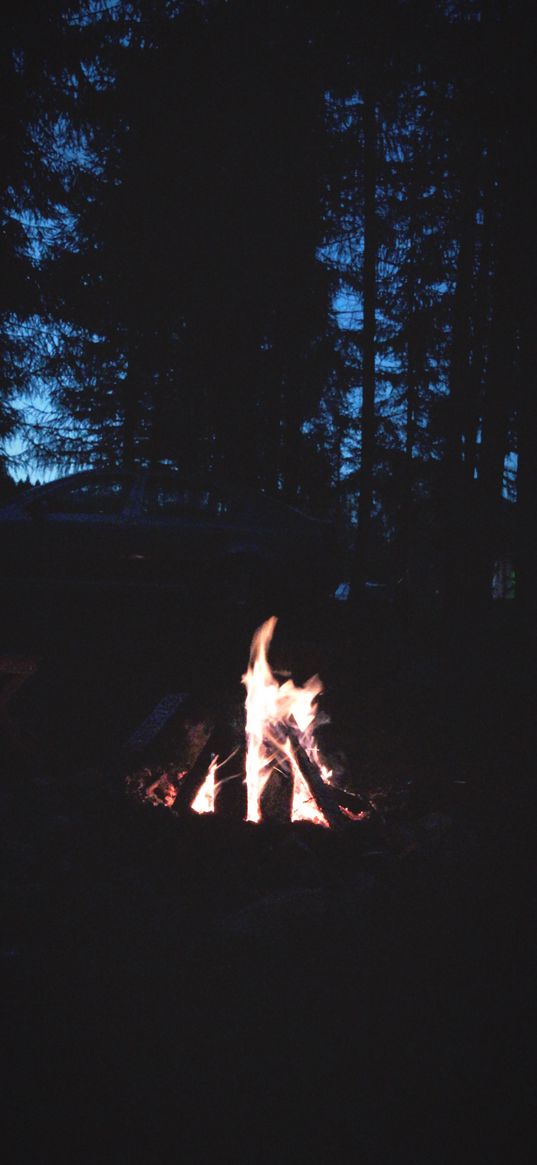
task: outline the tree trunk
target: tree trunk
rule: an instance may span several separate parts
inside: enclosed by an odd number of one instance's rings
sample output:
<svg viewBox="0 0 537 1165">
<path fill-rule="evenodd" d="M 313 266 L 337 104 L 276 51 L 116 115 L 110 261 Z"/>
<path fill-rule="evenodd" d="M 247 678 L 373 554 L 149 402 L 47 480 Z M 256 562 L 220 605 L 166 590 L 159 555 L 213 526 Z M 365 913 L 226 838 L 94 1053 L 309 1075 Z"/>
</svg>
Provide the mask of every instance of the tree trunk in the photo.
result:
<svg viewBox="0 0 537 1165">
<path fill-rule="evenodd" d="M 479 260 L 476 278 L 473 318 L 473 338 L 463 418 L 464 496 L 468 514 L 470 514 L 473 504 L 474 483 L 478 464 L 478 439 L 480 424 L 481 397 L 485 373 L 487 351 L 490 338 L 490 288 L 494 209 L 494 174 L 490 172 L 485 195 L 484 217 L 479 250 Z"/>
<path fill-rule="evenodd" d="M 446 450 L 445 503 L 446 522 L 445 533 L 445 605 L 448 618 L 465 609 L 467 596 L 468 536 L 468 512 L 465 496 L 465 473 L 463 459 L 463 438 L 465 430 L 465 412 L 469 389 L 470 349 L 470 325 L 473 303 L 473 285 L 475 250 L 476 214 L 478 195 L 478 186 L 470 166 L 469 151 L 464 151 L 459 234 L 459 246 L 453 307 L 449 380 L 449 406 Z"/>
<path fill-rule="evenodd" d="M 122 385 L 121 392 L 122 414 L 122 437 L 121 456 L 122 468 L 126 470 L 133 470 L 135 462 L 135 445 L 137 414 L 137 395 L 131 372 L 131 359 L 129 355 L 129 370 Z"/>
<path fill-rule="evenodd" d="M 377 133 L 375 106 L 371 92 L 367 89 L 364 95 L 363 119 L 364 129 L 364 242 L 363 265 L 363 335 L 362 350 L 363 372 L 363 394 L 361 424 L 361 455 L 359 517 L 355 567 L 354 588 L 359 593 L 368 578 L 371 550 L 371 524 L 373 500 L 373 478 L 375 462 L 376 427 L 375 402 L 376 303 L 377 228 L 376 213 Z"/>
<path fill-rule="evenodd" d="M 505 458 L 507 450 L 509 420 L 515 404 L 515 320 L 513 314 L 513 301 L 514 291 L 510 258 L 512 219 L 512 210 L 506 206 L 499 227 L 498 250 L 495 278 L 495 297 L 483 407 L 482 428 L 479 459 L 474 567 L 470 594 L 475 606 L 480 607 L 490 602 L 492 578 L 495 560 L 502 552 L 501 507 Z"/>
<path fill-rule="evenodd" d="M 521 359 L 518 425 L 517 517 L 515 551 L 516 583 L 516 601 L 521 625 L 528 645 L 534 645 L 537 631 L 537 404 L 536 372 L 537 368 L 537 347 L 535 325 L 530 310 L 526 310 L 521 339 Z M 530 308 L 531 300 L 525 307 Z"/>
<path fill-rule="evenodd" d="M 400 527 L 399 533 L 401 550 L 400 555 L 398 587 L 403 610 L 407 610 L 412 585 L 411 574 L 411 550 L 414 477 L 414 459 L 415 421 L 418 383 L 417 376 L 417 358 L 415 338 L 415 323 L 411 306 L 409 312 L 407 347 L 407 369 L 405 447 L 403 494 L 399 517 Z"/>
</svg>

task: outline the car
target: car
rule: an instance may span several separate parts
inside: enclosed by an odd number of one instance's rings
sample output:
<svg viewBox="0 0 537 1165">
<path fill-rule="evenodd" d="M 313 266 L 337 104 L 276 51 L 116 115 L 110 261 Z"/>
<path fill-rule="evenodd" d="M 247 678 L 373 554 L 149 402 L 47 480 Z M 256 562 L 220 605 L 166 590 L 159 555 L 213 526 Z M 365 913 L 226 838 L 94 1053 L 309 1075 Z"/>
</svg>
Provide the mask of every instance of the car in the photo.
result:
<svg viewBox="0 0 537 1165">
<path fill-rule="evenodd" d="M 225 601 L 237 606 L 261 598 L 273 609 L 292 598 L 300 601 L 330 593 L 333 554 L 333 526 L 328 522 L 312 518 L 281 502 L 251 490 L 189 482 L 172 470 L 131 472 L 86 470 L 24 492 L 0 510 L 1 583 L 77 588 L 131 588 L 178 591 L 185 599 Z"/>
</svg>

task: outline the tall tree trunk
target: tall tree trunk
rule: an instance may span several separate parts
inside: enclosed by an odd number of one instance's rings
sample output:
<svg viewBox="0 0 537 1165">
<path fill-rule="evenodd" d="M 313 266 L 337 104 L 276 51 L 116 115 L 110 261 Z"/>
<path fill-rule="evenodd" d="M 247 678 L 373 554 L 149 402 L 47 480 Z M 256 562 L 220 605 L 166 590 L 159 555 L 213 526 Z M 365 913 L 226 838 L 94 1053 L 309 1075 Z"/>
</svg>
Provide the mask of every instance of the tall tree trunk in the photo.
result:
<svg viewBox="0 0 537 1165">
<path fill-rule="evenodd" d="M 468 585 L 467 575 L 468 553 L 468 500 L 465 495 L 465 470 L 463 460 L 463 440 L 465 433 L 466 411 L 469 389 L 471 335 L 470 322 L 472 313 L 475 252 L 476 213 L 479 194 L 475 171 L 475 158 L 471 169 L 470 151 L 465 149 L 462 161 L 461 205 L 459 227 L 459 245 L 453 306 L 449 379 L 449 408 L 446 450 L 445 501 L 446 522 L 445 533 L 445 589 L 446 611 L 449 617 L 465 608 Z"/>
<path fill-rule="evenodd" d="M 499 225 L 498 251 L 495 278 L 495 296 L 483 408 L 482 429 L 479 455 L 478 498 L 474 570 L 471 582 L 471 597 L 478 607 L 490 602 L 494 563 L 502 549 L 500 512 L 510 416 L 514 408 L 516 371 L 515 366 L 515 320 L 513 316 L 513 289 L 509 255 L 511 235 L 510 228 L 511 211 L 506 209 Z"/>
<path fill-rule="evenodd" d="M 400 594 L 403 608 L 407 607 L 412 587 L 411 571 L 412 519 L 414 483 L 414 460 L 415 426 L 418 383 L 415 323 L 413 306 L 409 306 L 406 378 L 407 376 L 403 492 L 399 516 L 399 541 L 400 545 L 399 578 L 398 590 Z M 410 298 L 414 298 L 411 289 Z"/>
<path fill-rule="evenodd" d="M 518 426 L 517 516 L 515 550 L 516 586 L 516 602 L 527 645 L 534 648 L 537 631 L 537 387 L 537 338 L 531 310 L 532 301 L 528 300 L 523 322 L 521 338 L 521 357 Z"/>
<path fill-rule="evenodd" d="M 129 346 L 128 367 L 127 374 L 121 385 L 121 407 L 122 417 L 121 440 L 121 458 L 122 468 L 126 470 L 133 469 L 135 462 L 136 437 L 138 410 L 138 398 L 135 367 L 136 359 L 134 346 L 131 342 Z"/>
<path fill-rule="evenodd" d="M 371 528 L 376 437 L 375 392 L 376 307 L 377 226 L 376 188 L 377 174 L 377 135 L 376 112 L 372 94 L 369 88 L 364 93 L 363 117 L 364 137 L 364 241 L 363 264 L 363 339 L 362 343 L 363 389 L 361 424 L 361 457 L 359 515 L 354 584 L 356 590 L 362 589 L 368 576 L 371 551 Z"/>
<path fill-rule="evenodd" d="M 502 102 L 496 104 L 491 156 L 497 160 L 491 170 L 490 207 L 497 206 L 496 228 L 492 253 L 494 263 L 493 304 L 484 390 L 477 495 L 477 515 L 472 599 L 478 607 L 490 603 L 492 577 L 495 559 L 509 552 L 505 536 L 506 524 L 502 499 L 505 458 L 508 449 L 509 427 L 518 403 L 520 407 L 519 420 L 529 431 L 521 431 L 523 468 L 521 478 L 522 489 L 532 493 L 531 470 L 528 466 L 529 449 L 525 442 L 535 440 L 535 428 L 524 395 L 527 389 L 529 367 L 532 321 L 529 330 L 523 322 L 521 343 L 521 321 L 534 311 L 535 275 L 535 182 L 526 163 L 533 147 L 535 127 L 535 98 L 533 12 L 527 21 L 522 11 L 514 13 L 512 5 L 500 4 L 495 11 L 487 5 L 484 14 L 489 25 L 491 57 L 502 62 Z M 521 384 L 520 355 L 525 359 L 524 384 Z"/>
<path fill-rule="evenodd" d="M 286 390 L 284 394 L 283 437 L 282 462 L 284 487 L 286 496 L 289 502 L 294 502 L 298 500 L 302 476 L 301 453 L 301 427 L 302 415 L 300 386 L 299 382 L 300 372 L 298 362 L 291 359 L 288 363 Z"/>
<path fill-rule="evenodd" d="M 518 467 L 517 482 L 517 517 L 515 537 L 516 600 L 526 657 L 530 668 L 534 668 L 537 633 L 537 332 L 535 320 L 535 305 L 537 301 L 537 228 L 536 224 L 537 182 L 535 171 L 528 163 L 534 145 L 537 128 L 537 96 L 535 82 L 535 64 L 534 11 L 528 8 L 521 20 L 518 10 L 512 10 L 516 24 L 516 45 L 524 45 L 524 51 L 517 60 L 517 75 L 512 98 L 516 114 L 516 132 L 512 140 L 511 180 L 516 200 L 514 212 L 518 232 L 515 240 L 516 272 L 520 326 L 519 390 L 517 404 Z"/>
<path fill-rule="evenodd" d="M 490 288 L 493 233 L 494 181 L 491 173 L 484 199 L 484 215 L 481 233 L 472 322 L 472 344 L 468 374 L 466 398 L 464 402 L 463 436 L 464 488 L 465 504 L 470 515 L 473 504 L 474 483 L 478 464 L 478 439 L 481 414 L 482 394 L 490 332 Z"/>
</svg>

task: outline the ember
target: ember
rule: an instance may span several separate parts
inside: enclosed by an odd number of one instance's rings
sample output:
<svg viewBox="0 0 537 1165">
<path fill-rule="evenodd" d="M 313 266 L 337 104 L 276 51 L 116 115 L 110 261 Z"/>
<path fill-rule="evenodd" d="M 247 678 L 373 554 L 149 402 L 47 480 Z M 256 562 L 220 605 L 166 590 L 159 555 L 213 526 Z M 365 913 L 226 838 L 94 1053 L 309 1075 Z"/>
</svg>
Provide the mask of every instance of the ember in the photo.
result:
<svg viewBox="0 0 537 1165">
<path fill-rule="evenodd" d="M 360 820 L 368 816 L 359 797 L 333 785 L 331 771 L 322 761 L 315 736 L 319 722 L 318 699 L 323 689 L 319 676 L 313 676 L 300 688 L 289 678 L 280 683 L 269 664 L 267 656 L 277 621 L 274 615 L 259 627 L 253 637 L 248 668 L 243 678 L 246 694 L 245 745 L 237 745 L 231 729 L 221 724 L 214 727 L 191 768 L 185 771 L 164 772 L 148 781 L 145 772 L 134 781 L 135 788 L 154 804 L 163 804 L 177 812 L 188 810 L 201 814 L 217 812 L 219 801 L 238 802 L 225 790 L 239 781 L 246 791 L 245 820 L 258 823 L 270 816 L 286 817 L 293 822 L 304 821 L 321 826 L 336 828 L 344 824 L 346 819 Z"/>
</svg>

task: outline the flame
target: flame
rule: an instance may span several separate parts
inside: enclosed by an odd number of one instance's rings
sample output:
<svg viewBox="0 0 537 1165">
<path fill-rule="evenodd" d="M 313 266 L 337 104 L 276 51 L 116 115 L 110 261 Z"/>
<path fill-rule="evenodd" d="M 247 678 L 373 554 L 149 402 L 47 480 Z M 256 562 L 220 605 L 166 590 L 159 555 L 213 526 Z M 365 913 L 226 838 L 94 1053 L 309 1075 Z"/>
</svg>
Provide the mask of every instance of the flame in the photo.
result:
<svg viewBox="0 0 537 1165">
<path fill-rule="evenodd" d="M 323 687 L 318 676 L 311 677 L 303 687 L 297 687 L 290 678 L 280 685 L 269 665 L 267 655 L 277 621 L 274 615 L 257 629 L 252 640 L 249 667 L 242 680 L 246 688 L 246 751 L 247 821 L 257 822 L 261 820 L 261 797 L 277 762 L 284 762 L 290 771 L 293 784 L 291 817 L 293 821 L 304 820 L 326 826 L 327 822 L 310 792 L 291 741 L 291 736 L 295 737 L 310 759 L 317 765 L 324 780 L 328 781 L 330 774 L 320 763 L 313 733 L 317 714 L 316 703 Z"/>
<path fill-rule="evenodd" d="M 216 785 L 215 776 L 218 765 L 218 758 L 216 755 L 211 761 L 207 775 L 203 784 L 199 790 L 191 806 L 192 810 L 199 814 L 214 813 L 215 805 Z"/>
<path fill-rule="evenodd" d="M 262 795 L 273 773 L 284 770 L 292 784 L 290 821 L 306 821 L 327 828 L 329 824 L 310 789 L 303 767 L 314 765 L 323 781 L 330 784 L 331 772 L 321 761 L 314 735 L 317 720 L 317 701 L 323 687 L 319 677 L 314 675 L 300 688 L 290 678 L 280 683 L 269 665 L 267 655 L 278 619 L 273 616 L 260 626 L 253 636 L 248 669 L 242 679 L 246 692 L 246 750 L 244 782 L 247 790 L 246 820 L 258 823 L 262 818 Z M 217 755 L 213 756 L 203 783 L 192 801 L 191 809 L 198 814 L 214 813 L 217 791 L 224 781 L 238 778 L 241 774 L 224 777 L 222 782 L 217 781 L 217 771 L 232 759 L 233 752 L 221 762 Z M 165 772 L 147 786 L 142 776 L 136 783 L 136 789 L 154 804 L 172 807 L 176 800 L 178 785 L 186 772 L 175 773 L 174 781 Z M 349 817 L 362 817 L 345 810 Z"/>
<path fill-rule="evenodd" d="M 319 808 L 311 794 L 289 741 L 288 742 L 288 753 L 293 779 L 293 794 L 291 812 L 291 821 L 308 821 L 313 824 L 328 827 L 328 823 L 324 815 Z"/>
</svg>

